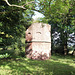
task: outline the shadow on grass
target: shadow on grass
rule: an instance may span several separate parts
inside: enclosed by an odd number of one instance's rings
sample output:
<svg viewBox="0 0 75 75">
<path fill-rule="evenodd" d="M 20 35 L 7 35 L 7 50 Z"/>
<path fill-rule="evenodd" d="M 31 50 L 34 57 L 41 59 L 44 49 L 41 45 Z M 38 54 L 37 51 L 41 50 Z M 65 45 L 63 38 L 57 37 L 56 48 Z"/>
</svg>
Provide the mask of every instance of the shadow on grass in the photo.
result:
<svg viewBox="0 0 75 75">
<path fill-rule="evenodd" d="M 56 60 L 61 59 L 66 59 L 75 60 L 75 56 L 71 55 L 68 55 L 64 56 L 66 55 L 57 54 L 53 54 L 51 58 Z"/>
<path fill-rule="evenodd" d="M 6 60 L 6 59 L 0 61 L 0 70 L 4 72 L 5 70 L 5 73 L 9 75 L 9 74 L 16 75 L 75 75 L 75 67 L 71 66 L 70 66 L 67 64 L 57 62 L 49 60 L 44 61 L 32 60 L 24 58 L 18 58 L 14 59 L 10 59 Z M 9 72 L 8 73 L 6 72 L 8 69 Z"/>
</svg>

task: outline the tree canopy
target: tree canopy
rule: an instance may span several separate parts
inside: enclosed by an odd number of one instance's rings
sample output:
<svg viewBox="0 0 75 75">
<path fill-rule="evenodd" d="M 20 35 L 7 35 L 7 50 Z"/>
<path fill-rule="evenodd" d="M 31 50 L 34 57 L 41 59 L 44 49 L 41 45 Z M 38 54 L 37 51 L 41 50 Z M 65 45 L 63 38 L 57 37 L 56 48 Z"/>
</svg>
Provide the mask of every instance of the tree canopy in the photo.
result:
<svg viewBox="0 0 75 75">
<path fill-rule="evenodd" d="M 20 43 L 17 44 L 20 45 L 21 43 L 20 38 L 21 39 L 22 38 L 24 38 L 25 34 L 24 34 L 26 29 L 32 22 L 32 15 L 35 13 L 31 10 L 32 6 L 34 9 L 35 4 L 33 5 L 34 4 L 30 4 L 34 2 L 31 0 L 31 3 L 30 0 L 0 0 L 0 48 L 4 48 L 2 49 L 4 50 L 8 49 L 6 48 L 12 45 L 16 45 L 14 44 L 18 41 L 16 40 L 20 41 Z M 26 9 L 19 7 L 17 9 L 17 6 L 24 6 Z"/>
<path fill-rule="evenodd" d="M 44 14 L 45 17 L 40 21 L 51 24 L 52 28 L 52 33 L 53 34 L 56 32 L 61 33 L 59 34 L 59 38 L 57 37 L 56 36 L 56 35 L 53 36 L 52 34 L 52 41 L 53 40 L 55 36 L 57 39 L 54 41 L 54 45 L 56 40 L 56 43 L 57 41 L 56 45 L 61 45 L 59 46 L 63 48 L 60 48 L 64 50 L 64 49 L 68 50 L 67 49 L 68 42 L 71 42 L 72 45 L 72 42 L 74 43 L 74 41 L 73 41 L 69 41 L 70 36 L 69 38 L 69 36 L 70 34 L 75 32 L 75 12 L 74 7 L 75 9 L 75 4 L 74 0 L 39 0 L 38 4 L 39 8 L 39 11 L 43 14 Z M 74 40 L 74 36 L 73 38 L 70 39 Z"/>
</svg>

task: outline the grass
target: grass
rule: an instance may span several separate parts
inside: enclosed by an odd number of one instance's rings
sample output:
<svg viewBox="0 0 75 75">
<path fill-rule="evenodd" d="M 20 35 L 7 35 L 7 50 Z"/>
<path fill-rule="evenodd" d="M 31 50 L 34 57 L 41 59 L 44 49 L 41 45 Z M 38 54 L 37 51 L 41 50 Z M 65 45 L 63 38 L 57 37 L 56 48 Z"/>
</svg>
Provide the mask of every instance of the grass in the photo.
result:
<svg viewBox="0 0 75 75">
<path fill-rule="evenodd" d="M 6 59 L 0 60 L 0 75 L 75 75 L 75 57 L 69 56 L 54 55 L 53 54 L 50 60 L 41 61 L 43 60 L 38 61 L 40 60 L 33 60 L 22 57 L 14 58 L 10 59 Z"/>
</svg>

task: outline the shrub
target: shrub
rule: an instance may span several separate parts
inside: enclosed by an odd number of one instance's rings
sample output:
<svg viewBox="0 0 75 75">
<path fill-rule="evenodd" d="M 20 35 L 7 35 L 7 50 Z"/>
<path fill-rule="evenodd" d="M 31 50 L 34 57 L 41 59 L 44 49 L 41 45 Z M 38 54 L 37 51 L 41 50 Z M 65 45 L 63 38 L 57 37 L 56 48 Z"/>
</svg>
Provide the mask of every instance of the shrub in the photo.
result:
<svg viewBox="0 0 75 75">
<path fill-rule="evenodd" d="M 6 53 L 7 54 L 0 54 L 0 59 L 6 58 L 10 57 L 10 54 Z"/>
</svg>

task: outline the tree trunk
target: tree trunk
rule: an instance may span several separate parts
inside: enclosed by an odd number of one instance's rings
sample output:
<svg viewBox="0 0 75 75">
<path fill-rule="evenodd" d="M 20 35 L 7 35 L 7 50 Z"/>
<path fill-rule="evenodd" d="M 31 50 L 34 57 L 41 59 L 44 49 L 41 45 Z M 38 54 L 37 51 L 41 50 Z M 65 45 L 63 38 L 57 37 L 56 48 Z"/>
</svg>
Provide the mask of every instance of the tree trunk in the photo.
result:
<svg viewBox="0 0 75 75">
<path fill-rule="evenodd" d="M 68 51 L 67 52 L 67 47 L 68 46 L 64 45 L 64 55 L 67 55 Z"/>
<path fill-rule="evenodd" d="M 67 55 L 68 51 L 67 46 L 67 32 L 64 32 L 64 30 L 61 30 L 61 34 L 60 37 L 61 41 L 61 45 L 63 49 L 63 54 L 66 55 Z"/>
<path fill-rule="evenodd" d="M 75 50 L 74 48 L 73 55 L 74 57 L 75 55 Z"/>
<path fill-rule="evenodd" d="M 65 32 L 64 35 L 64 55 L 67 55 L 68 54 L 67 43 L 67 32 Z"/>
</svg>

